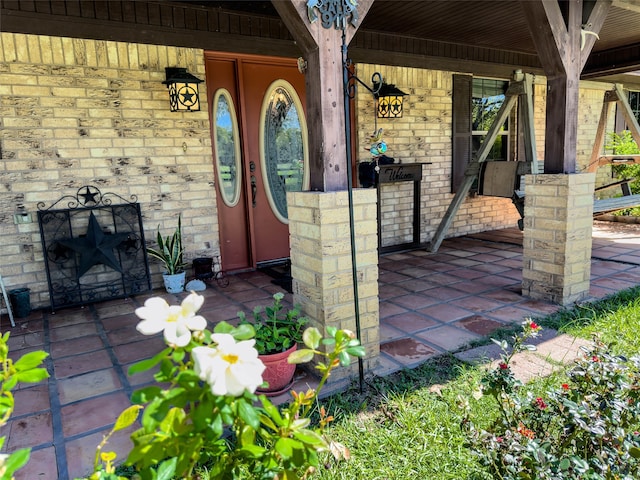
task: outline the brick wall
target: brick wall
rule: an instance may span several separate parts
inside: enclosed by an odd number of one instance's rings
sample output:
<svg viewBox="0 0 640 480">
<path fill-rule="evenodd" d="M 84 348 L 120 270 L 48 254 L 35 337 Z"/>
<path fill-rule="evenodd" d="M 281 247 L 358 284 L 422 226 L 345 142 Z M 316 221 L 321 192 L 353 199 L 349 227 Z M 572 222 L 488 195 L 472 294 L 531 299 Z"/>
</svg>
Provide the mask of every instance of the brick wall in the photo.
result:
<svg viewBox="0 0 640 480">
<path fill-rule="evenodd" d="M 26 286 L 30 288 L 32 305 L 48 306 L 48 293 L 36 213 L 39 201 L 48 206 L 64 195 L 75 195 L 80 186 L 94 184 L 103 192 L 113 192 L 125 198 L 136 194 L 141 205 L 147 242 L 153 239 L 157 226 L 167 235 L 176 227 L 178 214 L 182 214 L 184 241 L 188 257 L 219 254 L 219 246 L 210 133 L 204 82 L 201 86 L 201 112 L 183 113 L 170 112 L 164 69 L 168 66 L 182 66 L 204 80 L 203 50 L 40 36 L 0 33 L 0 250 L 3 260 L 0 272 L 8 288 Z M 14 225 L 13 214 L 20 203 L 33 215 L 34 223 Z M 159 265 L 151 263 L 155 286 L 160 286 Z"/>
</svg>

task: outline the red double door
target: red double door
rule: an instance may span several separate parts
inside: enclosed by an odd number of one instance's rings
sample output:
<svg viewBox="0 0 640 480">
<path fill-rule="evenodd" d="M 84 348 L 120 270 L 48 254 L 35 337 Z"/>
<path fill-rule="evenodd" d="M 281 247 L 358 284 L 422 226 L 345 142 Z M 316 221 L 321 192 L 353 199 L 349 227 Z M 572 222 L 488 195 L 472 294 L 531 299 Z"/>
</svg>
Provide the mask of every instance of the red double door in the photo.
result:
<svg viewBox="0 0 640 480">
<path fill-rule="evenodd" d="M 308 189 L 308 164 L 304 77 L 298 70 L 296 60 L 271 57 L 243 56 L 207 52 L 205 56 L 207 93 L 212 129 L 212 137 L 222 268 L 227 271 L 254 268 L 261 263 L 275 261 L 289 257 L 289 233 L 286 202 L 286 191 Z"/>
</svg>

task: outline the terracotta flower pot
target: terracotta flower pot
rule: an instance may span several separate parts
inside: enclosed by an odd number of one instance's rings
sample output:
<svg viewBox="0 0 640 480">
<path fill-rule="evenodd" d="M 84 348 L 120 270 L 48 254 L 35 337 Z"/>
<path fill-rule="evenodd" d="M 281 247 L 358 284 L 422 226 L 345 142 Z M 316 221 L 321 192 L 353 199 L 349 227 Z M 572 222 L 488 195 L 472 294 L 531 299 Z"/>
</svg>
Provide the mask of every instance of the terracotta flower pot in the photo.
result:
<svg viewBox="0 0 640 480">
<path fill-rule="evenodd" d="M 289 364 L 287 360 L 290 354 L 297 350 L 297 344 L 285 351 L 278 353 L 266 355 L 259 355 L 259 357 L 264 364 L 266 368 L 263 374 L 263 380 L 269 383 L 268 387 L 258 389 L 258 393 L 263 393 L 268 396 L 275 396 L 289 389 L 292 384 L 296 366 L 295 364 Z"/>
</svg>

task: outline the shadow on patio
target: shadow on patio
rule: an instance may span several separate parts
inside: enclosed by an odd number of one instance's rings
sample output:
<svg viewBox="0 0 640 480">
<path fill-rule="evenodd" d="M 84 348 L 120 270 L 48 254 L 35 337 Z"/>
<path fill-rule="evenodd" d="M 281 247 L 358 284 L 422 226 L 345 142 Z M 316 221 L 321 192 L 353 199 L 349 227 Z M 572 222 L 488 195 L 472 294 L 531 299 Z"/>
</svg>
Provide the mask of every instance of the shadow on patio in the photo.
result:
<svg viewBox="0 0 640 480">
<path fill-rule="evenodd" d="M 89 472 L 96 447 L 119 413 L 129 405 L 129 397 L 135 389 L 151 380 L 151 374 L 127 375 L 128 365 L 154 354 L 164 346 L 161 336 L 144 337 L 135 330 L 137 319 L 133 313 L 151 294 L 50 313 L 46 310 L 34 311 L 28 318 L 16 319 L 16 327 L 11 329 L 10 348 L 14 359 L 30 351 L 43 349 L 51 353 L 46 365 L 51 375 L 49 381 L 15 391 L 16 409 L 9 424 L 0 433 L 7 436 L 7 449 L 33 447 L 30 463 L 16 474 L 16 479 L 69 479 Z M 511 229 L 446 240 L 436 255 L 421 250 L 381 256 L 379 276 L 381 355 L 377 375 L 386 375 L 406 367 L 411 368 L 436 355 L 461 348 L 470 341 L 484 337 L 500 326 L 551 313 L 561 307 L 521 297 L 520 290 L 522 257 L 521 232 Z M 597 299 L 640 284 L 640 226 L 595 222 L 592 254 L 591 297 Z M 229 276 L 230 284 L 225 289 L 212 284 L 202 294 L 207 298 L 200 312 L 211 323 L 235 319 L 239 310 L 250 312 L 255 306 L 267 304 L 274 292 L 284 290 L 272 283 L 272 278 L 259 272 Z M 108 446 L 122 458 L 129 447 L 128 431 L 113 437 Z M 302 388 L 310 379 L 301 373 L 294 388 Z M 163 294 L 169 303 L 179 303 L 183 296 Z M 293 297 L 288 293 L 284 298 L 290 303 Z"/>
</svg>

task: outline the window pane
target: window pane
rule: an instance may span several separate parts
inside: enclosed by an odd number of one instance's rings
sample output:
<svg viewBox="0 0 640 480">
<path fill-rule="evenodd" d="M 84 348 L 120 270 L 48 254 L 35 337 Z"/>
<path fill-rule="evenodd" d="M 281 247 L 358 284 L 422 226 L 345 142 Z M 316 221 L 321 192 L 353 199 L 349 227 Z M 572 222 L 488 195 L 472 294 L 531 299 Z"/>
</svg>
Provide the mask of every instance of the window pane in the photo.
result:
<svg viewBox="0 0 640 480">
<path fill-rule="evenodd" d="M 472 107 L 472 129 L 475 131 L 488 131 L 492 124 L 498 112 L 505 100 L 505 92 L 509 82 L 499 80 L 479 79 L 473 79 Z M 504 131 L 508 130 L 508 124 L 506 121 L 500 130 Z"/>
<path fill-rule="evenodd" d="M 488 132 L 505 100 L 505 93 L 508 86 L 508 82 L 500 80 L 486 79 L 473 78 L 472 97 L 472 128 L 474 134 L 472 138 L 472 151 L 475 156 L 486 136 L 486 132 Z M 500 129 L 500 132 L 491 148 L 486 160 L 508 160 L 508 121 L 507 119 Z"/>
<path fill-rule="evenodd" d="M 507 136 L 502 134 L 497 136 L 496 140 L 490 150 L 486 159 L 488 161 L 494 160 L 495 161 L 501 161 L 508 160 L 507 151 L 507 144 L 508 146 Z M 474 156 L 476 155 L 481 145 L 485 138 L 485 135 L 473 135 L 472 144 L 472 151 Z"/>
<path fill-rule="evenodd" d="M 302 105 L 293 87 L 285 81 L 275 81 L 268 91 L 263 104 L 263 141 L 261 158 L 267 196 L 273 211 L 277 218 L 286 223 L 288 216 L 286 198 L 286 192 L 299 191 L 304 189 L 308 177 L 306 144 L 307 130 Z"/>
<path fill-rule="evenodd" d="M 241 179 L 239 141 L 239 135 L 234 104 L 230 93 L 224 89 L 219 89 L 214 99 L 214 125 L 215 133 L 214 140 L 218 179 L 222 199 L 227 206 L 232 207 L 237 204 L 240 196 Z"/>
</svg>

